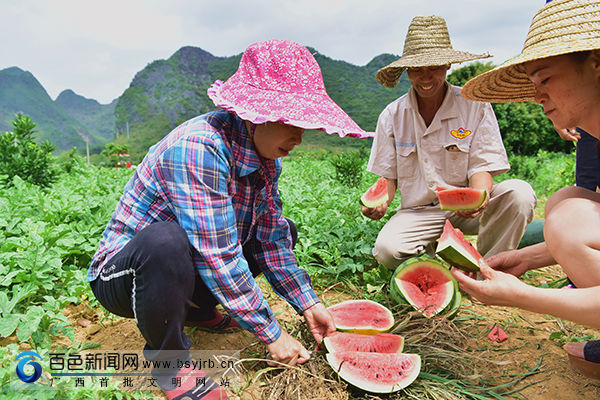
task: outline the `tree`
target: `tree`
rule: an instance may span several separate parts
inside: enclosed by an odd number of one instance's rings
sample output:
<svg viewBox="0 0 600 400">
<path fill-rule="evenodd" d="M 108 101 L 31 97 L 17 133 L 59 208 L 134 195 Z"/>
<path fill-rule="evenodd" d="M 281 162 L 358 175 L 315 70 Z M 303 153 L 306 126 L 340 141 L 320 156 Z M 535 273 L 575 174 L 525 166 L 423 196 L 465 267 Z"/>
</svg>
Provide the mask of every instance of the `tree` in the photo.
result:
<svg viewBox="0 0 600 400">
<path fill-rule="evenodd" d="M 571 143 L 561 139 L 555 131 L 551 122 L 544 114 L 541 106 L 532 101 L 517 103 L 492 103 L 503 139 L 504 144 L 509 154 L 524 155 L 536 155 L 540 149 L 551 152 L 562 152 L 567 153 L 571 152 L 573 147 Z M 495 67 L 492 63 L 475 62 L 451 72 L 446 79 L 453 85 L 462 86 L 470 79 Z"/>
<path fill-rule="evenodd" d="M 125 155 L 129 158 L 129 149 L 127 144 L 118 145 L 113 142 L 108 142 L 100 154 L 106 160 L 106 164 L 112 167 L 117 166 L 121 158 Z"/>
<path fill-rule="evenodd" d="M 36 124 L 32 121 L 30 117 L 21 114 L 17 114 L 16 119 L 12 122 L 13 128 L 13 132 L 6 132 L 0 136 L 0 174 L 5 175 L 10 182 L 14 176 L 18 176 L 23 180 L 42 187 L 50 186 L 57 178 L 57 171 L 54 165 L 54 160 L 52 156 L 55 146 L 48 141 L 38 144 L 34 141 L 34 136 Z"/>
</svg>

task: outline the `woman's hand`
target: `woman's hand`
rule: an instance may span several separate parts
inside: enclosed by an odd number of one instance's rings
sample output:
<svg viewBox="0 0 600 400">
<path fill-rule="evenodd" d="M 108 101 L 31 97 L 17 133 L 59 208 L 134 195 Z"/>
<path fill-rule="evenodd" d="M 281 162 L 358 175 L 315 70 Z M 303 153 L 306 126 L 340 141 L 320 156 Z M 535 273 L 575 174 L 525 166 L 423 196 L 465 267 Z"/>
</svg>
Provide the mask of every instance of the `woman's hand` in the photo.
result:
<svg viewBox="0 0 600 400">
<path fill-rule="evenodd" d="M 296 364 L 301 364 L 310 359 L 310 354 L 306 348 L 297 340 L 288 334 L 286 331 L 282 330 L 279 338 L 275 341 L 265 346 L 272 360 L 292 366 Z M 271 366 L 277 366 L 278 364 L 267 361 L 267 364 Z"/>
<path fill-rule="evenodd" d="M 303 313 L 304 317 L 310 332 L 311 332 L 317 343 L 321 343 L 324 337 L 336 331 L 335 323 L 331 314 L 322 303 L 317 303 Z"/>
<path fill-rule="evenodd" d="M 523 257 L 523 251 L 519 250 L 509 250 L 492 256 L 485 260 L 488 266 L 494 270 L 501 271 L 518 277 L 522 275 L 531 268 L 529 261 L 530 260 Z"/>
<path fill-rule="evenodd" d="M 460 285 L 460 288 L 473 297 L 485 304 L 491 305 L 514 306 L 517 298 L 530 287 L 511 274 L 492 269 L 482 258 L 479 263 L 480 265 L 480 272 L 484 280 L 479 280 L 473 279 L 457 268 L 452 268 L 451 272 Z"/>
</svg>

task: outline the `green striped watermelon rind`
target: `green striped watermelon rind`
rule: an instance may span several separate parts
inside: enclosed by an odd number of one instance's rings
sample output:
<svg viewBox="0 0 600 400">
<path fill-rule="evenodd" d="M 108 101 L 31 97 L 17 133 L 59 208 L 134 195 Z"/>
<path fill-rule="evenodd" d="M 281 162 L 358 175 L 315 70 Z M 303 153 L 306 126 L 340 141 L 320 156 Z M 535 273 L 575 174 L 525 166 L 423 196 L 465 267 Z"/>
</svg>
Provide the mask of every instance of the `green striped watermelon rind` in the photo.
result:
<svg viewBox="0 0 600 400">
<path fill-rule="evenodd" d="M 471 243 L 466 240 L 463 234 L 460 230 L 453 227 L 449 220 L 446 220 L 442 234 L 437 244 L 436 254 L 448 263 L 467 272 L 475 272 L 479 271 L 479 261 L 482 257 Z"/>
</svg>

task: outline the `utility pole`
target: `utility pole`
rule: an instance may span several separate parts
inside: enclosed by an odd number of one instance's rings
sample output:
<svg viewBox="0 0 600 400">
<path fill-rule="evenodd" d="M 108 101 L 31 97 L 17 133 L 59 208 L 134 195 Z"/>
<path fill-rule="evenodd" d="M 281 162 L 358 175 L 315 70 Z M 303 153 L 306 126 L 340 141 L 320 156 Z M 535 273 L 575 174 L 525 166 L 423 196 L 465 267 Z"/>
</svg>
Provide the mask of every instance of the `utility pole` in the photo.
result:
<svg viewBox="0 0 600 400">
<path fill-rule="evenodd" d="M 86 149 L 87 163 L 88 167 L 90 165 L 90 161 L 89 144 L 89 140 L 90 139 L 86 138 Z"/>
<path fill-rule="evenodd" d="M 129 141 L 129 124 L 127 120 L 126 124 L 126 128 L 127 138 Z"/>
</svg>

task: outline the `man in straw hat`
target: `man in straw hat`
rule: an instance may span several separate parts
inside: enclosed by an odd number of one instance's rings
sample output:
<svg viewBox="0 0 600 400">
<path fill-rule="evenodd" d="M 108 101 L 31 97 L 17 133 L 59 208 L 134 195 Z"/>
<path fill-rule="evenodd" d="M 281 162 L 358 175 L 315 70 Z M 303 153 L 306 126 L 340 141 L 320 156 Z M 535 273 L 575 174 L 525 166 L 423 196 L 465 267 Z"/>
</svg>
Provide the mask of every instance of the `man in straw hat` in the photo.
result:
<svg viewBox="0 0 600 400">
<path fill-rule="evenodd" d="M 475 54 L 454 50 L 451 45 L 445 20 L 437 16 L 419 16 L 412 20 L 406 38 L 402 57 L 377 72 L 378 81 L 388 87 L 394 87 L 405 69 L 412 86 L 408 93 L 387 106 L 380 115 L 368 166 L 368 170 L 387 179 L 389 196 L 389 202 L 376 208 L 362 207 L 363 215 L 373 219 L 382 219 L 398 188 L 401 195 L 401 207 L 382 229 L 374 245 L 373 254 L 380 263 L 393 270 L 406 258 L 426 252 L 433 253 L 436 239 L 440 238 L 446 219 L 467 234 L 479 234 L 477 246 L 480 252 L 488 256 L 509 249 L 516 248 L 533 213 L 537 199 L 530 185 L 520 180 L 507 180 L 495 185 L 492 177 L 508 170 L 509 166 L 495 115 L 490 105 L 466 100 L 460 94 L 460 88 L 449 85 L 445 80 L 450 64 L 487 57 L 487 54 Z M 469 187 L 487 190 L 487 195 L 482 205 L 474 210 L 452 212 L 440 209 L 436 193 L 436 187 Z"/>
<path fill-rule="evenodd" d="M 308 274 L 298 266 L 292 249 L 296 241 L 296 229 L 292 222 L 282 216 L 282 205 L 278 191 L 278 181 L 281 171 L 281 158 L 302 142 L 303 129 L 321 129 L 330 134 L 364 137 L 368 136 L 326 93 L 320 69 L 312 54 L 304 46 L 288 41 L 272 40 L 251 45 L 244 52 L 237 72 L 225 82 L 216 81 L 207 94 L 221 110 L 202 115 L 183 123 L 150 149 L 126 187 L 93 258 L 88 275 L 93 292 L 101 304 L 114 314 L 135 319 L 146 344 L 143 355 L 150 360 L 169 360 L 174 363 L 185 361 L 192 341 L 183 333 L 184 324 L 215 332 L 226 332 L 241 326 L 251 332 L 265 345 L 272 360 L 292 365 L 307 361 L 311 355 L 302 344 L 283 330 L 253 277 L 262 272 L 278 294 L 284 298 L 302 315 L 317 342 L 335 330 L 333 318 L 314 292 Z M 227 398 L 226 393 L 201 370 L 185 367 L 178 370 L 163 368 L 152 371 L 167 398 L 206 399 Z M 215 308 L 218 303 L 225 309 L 225 316 Z"/>
<path fill-rule="evenodd" d="M 518 307 L 567 319 L 600 329 L 600 193 L 572 185 L 558 191 L 547 200 L 545 211 L 544 242 L 518 250 L 500 253 L 482 262 L 481 272 L 485 280 L 477 281 L 457 271 L 452 271 L 463 289 L 485 303 Z M 473 100 L 503 102 L 516 102 L 534 100 L 543 106 L 544 112 L 558 130 L 577 126 L 600 139 L 600 36 L 600 0 L 554 0 L 546 4 L 533 18 L 522 52 L 502 65 L 469 81 L 463 89 L 463 95 Z M 516 278 L 528 270 L 558 263 L 576 287 L 568 290 L 546 289 L 529 286 Z M 568 343 L 565 348 L 574 367 L 589 376 L 600 378 L 600 340 L 584 343 Z"/>
</svg>

